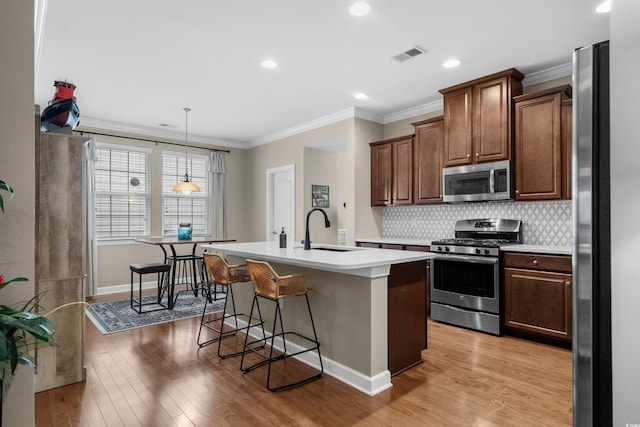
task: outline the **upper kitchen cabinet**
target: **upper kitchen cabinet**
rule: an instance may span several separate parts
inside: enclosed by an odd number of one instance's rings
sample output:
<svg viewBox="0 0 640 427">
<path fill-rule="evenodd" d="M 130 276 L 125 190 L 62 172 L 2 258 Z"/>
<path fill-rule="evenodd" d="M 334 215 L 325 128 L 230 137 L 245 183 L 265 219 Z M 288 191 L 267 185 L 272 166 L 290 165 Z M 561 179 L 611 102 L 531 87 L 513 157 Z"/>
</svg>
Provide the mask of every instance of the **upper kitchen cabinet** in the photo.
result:
<svg viewBox="0 0 640 427">
<path fill-rule="evenodd" d="M 413 200 L 413 135 L 409 135 L 392 139 L 370 143 L 371 149 L 371 206 L 404 205 L 411 204 Z"/>
<path fill-rule="evenodd" d="M 570 198 L 571 148 L 571 109 L 564 103 L 571 98 L 572 91 L 571 86 L 565 85 L 544 91 L 516 97 L 516 137 L 515 162 L 516 200 L 548 200 Z"/>
<path fill-rule="evenodd" d="M 513 134 L 513 97 L 521 94 L 523 74 L 513 68 L 439 91 L 444 95 L 444 144 L 443 161 L 445 167 L 500 160 L 510 160 L 512 156 Z"/>
<path fill-rule="evenodd" d="M 412 124 L 415 128 L 414 146 L 413 144 L 414 179 L 413 183 L 414 191 L 413 202 L 417 204 L 442 203 L 442 154 L 444 139 L 444 127 L 443 116 L 434 118 Z"/>
</svg>

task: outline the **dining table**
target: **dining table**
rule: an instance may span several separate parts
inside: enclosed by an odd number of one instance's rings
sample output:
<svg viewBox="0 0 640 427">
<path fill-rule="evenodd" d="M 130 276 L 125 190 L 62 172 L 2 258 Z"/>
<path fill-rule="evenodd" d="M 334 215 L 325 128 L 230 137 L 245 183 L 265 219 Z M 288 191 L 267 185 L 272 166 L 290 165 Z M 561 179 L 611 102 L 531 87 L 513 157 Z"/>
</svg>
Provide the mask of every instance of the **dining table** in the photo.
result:
<svg viewBox="0 0 640 427">
<path fill-rule="evenodd" d="M 173 309 L 175 302 L 176 273 L 178 269 L 178 261 L 191 262 L 192 268 L 192 279 L 194 282 L 194 291 L 197 295 L 196 273 L 197 269 L 197 262 L 201 260 L 201 257 L 197 256 L 196 252 L 198 245 L 203 244 L 225 243 L 236 242 L 236 239 L 224 239 L 198 236 L 187 239 L 180 239 L 177 237 L 152 237 L 135 239 L 136 242 L 146 244 L 156 245 L 162 249 L 164 257 L 164 262 L 171 264 L 171 270 L 167 279 L 168 295 L 168 300 L 167 309 Z M 178 255 L 176 251 L 176 246 L 181 245 L 188 245 L 192 245 L 191 254 L 183 255 Z M 206 271 L 202 274 L 206 277 Z M 170 253 L 166 250 L 168 246 Z"/>
</svg>

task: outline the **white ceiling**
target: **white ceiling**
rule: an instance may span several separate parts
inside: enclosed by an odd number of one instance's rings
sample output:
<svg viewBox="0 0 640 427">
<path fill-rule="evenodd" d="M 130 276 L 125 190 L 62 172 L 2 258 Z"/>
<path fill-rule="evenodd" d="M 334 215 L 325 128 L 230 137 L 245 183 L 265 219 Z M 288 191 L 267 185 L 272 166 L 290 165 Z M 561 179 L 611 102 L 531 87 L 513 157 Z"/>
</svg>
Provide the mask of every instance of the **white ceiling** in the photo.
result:
<svg viewBox="0 0 640 427">
<path fill-rule="evenodd" d="M 398 117 L 400 112 L 442 99 L 437 90 L 515 66 L 526 75 L 570 63 L 574 48 L 608 39 L 608 15 L 594 12 L 599 0 L 370 0 L 373 12 L 363 17 L 353 17 L 347 12 L 352 0 L 173 0 L 48 0 L 43 36 L 36 68 L 36 103 L 44 107 L 54 94 L 53 80 L 66 79 L 75 83 L 82 124 L 156 135 L 172 131 L 178 139 L 184 136 L 184 105 L 193 108 L 189 116 L 189 140 L 233 147 L 248 147 L 263 143 L 294 128 L 355 110 L 381 123 Z M 417 45 L 429 52 L 400 64 L 390 58 Z M 442 62 L 452 56 L 463 60 L 457 69 L 443 69 Z M 264 70 L 259 63 L 268 57 L 280 63 L 276 70 Z M 370 98 L 363 100 L 353 99 L 354 92 L 365 92 Z"/>
</svg>

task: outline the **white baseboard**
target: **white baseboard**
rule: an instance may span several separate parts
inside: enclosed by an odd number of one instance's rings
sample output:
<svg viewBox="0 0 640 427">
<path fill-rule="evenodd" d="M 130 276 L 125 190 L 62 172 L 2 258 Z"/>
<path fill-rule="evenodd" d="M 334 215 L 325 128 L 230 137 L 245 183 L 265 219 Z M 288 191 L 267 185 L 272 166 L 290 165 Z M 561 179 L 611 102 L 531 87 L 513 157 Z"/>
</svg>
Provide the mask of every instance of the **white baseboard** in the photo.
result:
<svg viewBox="0 0 640 427">
<path fill-rule="evenodd" d="M 104 295 L 109 294 L 126 292 L 130 292 L 131 284 L 127 284 L 125 285 L 118 285 L 102 287 L 98 287 L 96 295 Z M 153 281 L 151 282 L 142 282 L 142 288 L 143 290 L 155 288 L 157 287 L 157 281 Z M 134 292 L 138 292 L 138 283 L 134 283 Z"/>
<path fill-rule="evenodd" d="M 322 362 L 324 369 L 324 373 L 370 396 L 373 396 L 391 387 L 392 387 L 390 370 L 385 370 L 372 377 L 368 376 L 349 367 L 322 355 Z M 316 369 L 320 369 L 317 353 L 313 352 L 308 352 L 292 357 Z M 262 329 L 258 327 L 252 327 L 249 332 L 250 337 L 257 339 L 262 338 Z M 287 346 L 292 354 L 305 349 L 304 347 L 288 341 Z M 283 351 L 282 339 L 277 337 L 273 347 L 280 351 Z M 238 323 L 240 327 L 247 327 L 247 321 L 238 318 Z M 230 319 L 226 323 L 233 327 Z M 268 337 L 272 334 L 265 331 Z M 322 353 L 322 344 L 319 349 Z"/>
<path fill-rule="evenodd" d="M 109 294 L 126 292 L 130 292 L 131 285 L 128 282 L 128 284 L 108 286 L 102 287 L 98 287 L 96 295 L 105 295 Z M 142 290 L 155 289 L 157 286 L 157 280 L 151 280 L 153 281 L 142 282 Z M 139 286 L 139 282 L 134 281 L 134 293 L 138 292 Z M 190 281 L 191 277 L 186 280 Z M 135 275 L 134 278 L 135 281 Z"/>
</svg>

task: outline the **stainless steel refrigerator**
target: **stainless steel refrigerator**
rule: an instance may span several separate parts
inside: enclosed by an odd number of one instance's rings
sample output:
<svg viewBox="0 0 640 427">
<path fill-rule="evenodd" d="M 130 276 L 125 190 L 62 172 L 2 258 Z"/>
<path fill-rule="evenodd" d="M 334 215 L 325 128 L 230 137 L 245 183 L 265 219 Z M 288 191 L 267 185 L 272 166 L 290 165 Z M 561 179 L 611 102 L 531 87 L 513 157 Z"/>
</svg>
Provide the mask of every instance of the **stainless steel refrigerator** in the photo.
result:
<svg viewBox="0 0 640 427">
<path fill-rule="evenodd" d="M 611 315 L 610 209 L 609 128 L 609 41 L 575 50 L 573 60 L 573 177 L 573 206 L 574 224 L 573 269 L 573 426 L 612 426 Z"/>
</svg>

